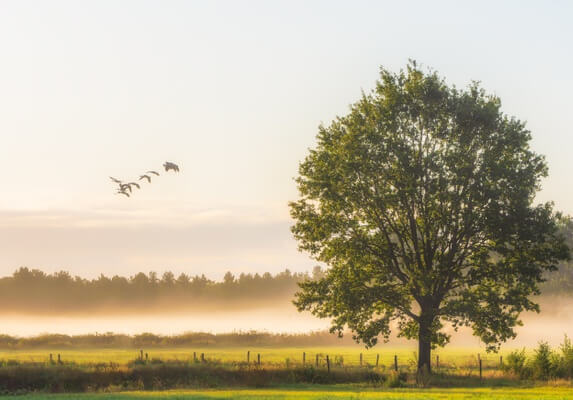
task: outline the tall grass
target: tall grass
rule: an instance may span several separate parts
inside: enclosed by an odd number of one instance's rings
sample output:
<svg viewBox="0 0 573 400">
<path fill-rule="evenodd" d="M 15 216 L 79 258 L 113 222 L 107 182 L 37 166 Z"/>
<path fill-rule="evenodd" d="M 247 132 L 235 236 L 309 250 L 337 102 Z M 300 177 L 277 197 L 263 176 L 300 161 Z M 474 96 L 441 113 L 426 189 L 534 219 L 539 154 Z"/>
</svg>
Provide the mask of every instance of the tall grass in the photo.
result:
<svg viewBox="0 0 573 400">
<path fill-rule="evenodd" d="M 108 357 L 111 353 L 93 350 L 83 353 L 83 359 L 70 359 L 67 354 L 49 354 L 45 351 L 34 357 L 29 352 L 13 351 L 5 354 L 20 356 L 9 358 L 0 356 L 0 393 L 17 393 L 21 391 L 65 392 L 141 390 L 184 388 L 256 387 L 297 384 L 330 384 L 359 383 L 379 387 L 469 387 L 517 385 L 539 381 L 569 380 L 573 377 L 573 345 L 567 337 L 557 350 L 542 342 L 534 351 L 518 350 L 506 355 L 502 365 L 500 359 L 450 353 L 441 353 L 439 368 L 434 367 L 434 373 L 421 380 L 416 374 L 415 354 L 406 355 L 405 350 L 400 351 L 398 371 L 394 370 L 394 356 L 388 352 L 379 358 L 377 354 L 342 348 L 306 348 L 268 349 L 262 353 L 250 351 L 250 362 L 246 361 L 246 348 L 217 349 L 205 348 L 201 352 L 169 353 L 125 351 L 121 357 L 130 356 L 122 361 Z M 479 375 L 478 358 L 482 360 L 483 374 Z M 299 352 L 297 357 L 292 356 L 294 351 Z M 305 355 L 304 365 L 302 356 L 303 350 Z M 330 365 L 326 364 L 327 354 Z"/>
</svg>

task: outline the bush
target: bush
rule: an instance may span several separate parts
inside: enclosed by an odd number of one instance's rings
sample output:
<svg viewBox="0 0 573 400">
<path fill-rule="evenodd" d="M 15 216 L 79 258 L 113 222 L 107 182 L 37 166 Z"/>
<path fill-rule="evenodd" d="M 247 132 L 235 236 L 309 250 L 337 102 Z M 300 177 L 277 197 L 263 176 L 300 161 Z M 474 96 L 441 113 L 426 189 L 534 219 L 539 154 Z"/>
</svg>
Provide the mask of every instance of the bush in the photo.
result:
<svg viewBox="0 0 573 400">
<path fill-rule="evenodd" d="M 531 361 L 531 365 L 532 377 L 535 379 L 546 380 L 556 376 L 556 367 L 558 363 L 558 359 L 557 357 L 550 347 L 547 342 L 540 342 L 538 348 L 535 350 L 534 355 Z"/>
<path fill-rule="evenodd" d="M 387 379 L 385 382 L 385 386 L 389 387 L 390 388 L 397 388 L 402 387 L 404 386 L 406 382 L 407 376 L 405 373 L 401 372 L 392 371 L 389 375 L 388 373 Z"/>
<path fill-rule="evenodd" d="M 532 374 L 526 364 L 527 358 L 525 353 L 525 349 L 520 350 L 515 350 L 510 353 L 506 358 L 506 362 L 504 363 L 503 368 L 505 371 L 510 372 L 518 376 L 523 379 L 528 377 Z"/>
<path fill-rule="evenodd" d="M 563 342 L 560 347 L 560 355 L 555 355 L 556 361 L 555 370 L 556 376 L 563 378 L 573 378 L 573 345 L 570 339 L 565 335 Z"/>
</svg>

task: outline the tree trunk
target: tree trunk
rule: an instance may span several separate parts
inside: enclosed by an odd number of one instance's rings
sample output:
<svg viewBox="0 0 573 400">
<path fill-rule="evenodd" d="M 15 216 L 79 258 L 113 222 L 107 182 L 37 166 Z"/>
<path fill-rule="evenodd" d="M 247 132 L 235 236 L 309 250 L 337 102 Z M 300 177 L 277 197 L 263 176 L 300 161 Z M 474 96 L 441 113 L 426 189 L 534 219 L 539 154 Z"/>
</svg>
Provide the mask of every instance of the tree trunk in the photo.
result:
<svg viewBox="0 0 573 400">
<path fill-rule="evenodd" d="M 419 338 L 418 361 L 418 373 L 431 373 L 431 324 L 432 318 L 427 318 L 421 317 L 419 325 Z"/>
</svg>

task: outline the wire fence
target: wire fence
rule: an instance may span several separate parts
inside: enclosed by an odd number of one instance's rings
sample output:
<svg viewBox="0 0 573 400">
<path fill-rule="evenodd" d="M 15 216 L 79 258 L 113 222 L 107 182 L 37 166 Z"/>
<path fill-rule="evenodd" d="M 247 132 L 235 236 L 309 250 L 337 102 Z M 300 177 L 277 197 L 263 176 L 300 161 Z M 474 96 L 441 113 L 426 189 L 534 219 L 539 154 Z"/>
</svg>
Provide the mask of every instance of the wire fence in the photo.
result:
<svg viewBox="0 0 573 400">
<path fill-rule="evenodd" d="M 332 369 L 337 368 L 365 368 L 374 369 L 384 372 L 411 372 L 417 370 L 417 354 L 414 352 L 409 356 L 404 353 L 379 352 L 342 352 L 314 351 L 310 349 L 287 353 L 267 352 L 263 350 L 246 350 L 242 353 L 236 352 L 225 354 L 220 351 L 210 352 L 203 350 L 178 353 L 176 357 L 170 356 L 155 349 L 148 351 L 140 348 L 126 364 L 156 364 L 173 362 L 203 364 L 217 364 L 231 366 L 243 366 L 285 368 L 307 367 Z M 434 372 L 443 373 L 458 373 L 462 370 L 477 374 L 482 377 L 484 372 L 503 371 L 503 355 L 481 354 L 443 354 L 437 353 L 432 356 L 431 368 Z M 57 353 L 50 353 L 42 360 L 19 360 L 0 360 L 0 367 L 18 364 L 81 365 L 97 365 L 88 361 L 80 362 L 65 358 L 65 354 Z M 119 364 L 110 359 L 109 363 Z"/>
</svg>

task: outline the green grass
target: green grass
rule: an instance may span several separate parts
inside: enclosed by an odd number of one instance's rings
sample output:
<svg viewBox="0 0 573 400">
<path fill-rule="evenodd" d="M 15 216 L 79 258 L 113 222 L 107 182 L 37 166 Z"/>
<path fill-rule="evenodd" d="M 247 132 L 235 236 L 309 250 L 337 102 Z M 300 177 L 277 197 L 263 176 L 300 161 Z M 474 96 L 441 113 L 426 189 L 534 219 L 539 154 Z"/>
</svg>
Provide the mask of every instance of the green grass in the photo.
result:
<svg viewBox="0 0 573 400">
<path fill-rule="evenodd" d="M 239 362 L 246 361 L 247 351 L 250 351 L 250 359 L 253 363 L 260 353 L 262 363 L 285 364 L 288 358 L 290 363 L 297 364 L 302 363 L 302 353 L 306 352 L 306 363 L 313 363 L 317 354 L 324 356 L 329 355 L 331 360 L 341 356 L 346 366 L 359 365 L 361 352 L 363 356 L 363 363 L 372 365 L 376 363 L 377 354 L 380 355 L 380 364 L 389 367 L 393 365 L 395 355 L 397 355 L 400 366 L 407 366 L 415 363 L 416 356 L 413 349 L 403 348 L 394 348 L 379 346 L 378 348 L 367 350 L 356 347 L 287 347 L 283 348 L 271 347 L 208 347 L 186 348 L 151 348 L 143 350 L 149 354 L 149 359 L 158 358 L 164 360 L 191 360 L 195 351 L 198 356 L 203 352 L 206 358 L 223 362 Z M 50 352 L 56 357 L 59 353 L 64 362 L 80 364 L 110 362 L 125 364 L 139 356 L 139 349 L 87 349 L 77 350 L 61 348 L 52 349 L 22 350 L 8 350 L 0 351 L 0 360 L 16 360 L 22 362 L 48 362 Z M 441 365 L 448 365 L 458 367 L 477 367 L 477 349 L 455 348 L 441 350 L 434 352 L 433 361 L 435 362 L 435 356 L 439 355 Z M 481 355 L 485 369 L 487 366 L 496 367 L 499 363 L 499 355 L 482 352 Z"/>
<path fill-rule="evenodd" d="M 475 399 L 510 400 L 560 400 L 573 398 L 573 389 L 560 387 L 507 388 L 499 389 L 482 388 L 476 389 L 376 389 L 345 385 L 339 386 L 306 386 L 298 385 L 293 387 L 286 387 L 278 389 L 234 390 L 181 390 L 150 392 L 129 392 L 106 394 L 48 394 L 8 396 L 3 399 L 26 400 L 38 400 L 42 399 L 53 400 L 69 400 L 73 399 L 90 400 L 168 399 L 172 400 L 181 399 L 203 399 L 207 400 L 224 399 L 240 399 L 271 400 L 334 399 L 338 400 L 349 399 L 391 399 L 422 400 L 439 399 L 444 400 Z"/>
<path fill-rule="evenodd" d="M 73 385 L 75 376 L 97 377 L 97 363 L 117 363 L 122 374 L 119 384 L 111 379 L 109 386 L 95 386 L 96 390 L 108 390 L 112 393 L 89 393 L 90 387 L 73 390 L 89 392 L 78 394 L 29 394 L 2 397 L 6 399 L 83 399 L 187 399 L 449 399 L 556 399 L 573 399 L 573 388 L 570 381 L 552 382 L 543 387 L 524 387 L 525 383 L 498 370 L 500 354 L 482 354 L 485 381 L 478 380 L 477 349 L 452 348 L 434 352 L 433 360 L 439 355 L 442 374 L 438 374 L 431 385 L 432 389 L 413 389 L 417 386 L 411 375 L 405 384 L 408 389 L 387 389 L 393 385 L 377 382 L 378 387 L 368 386 L 369 380 L 352 378 L 372 370 L 387 377 L 391 375 L 395 355 L 397 354 L 401 371 L 415 370 L 416 353 L 411 349 L 385 347 L 369 350 L 353 347 L 204 347 L 191 348 L 143 348 L 150 360 L 161 359 L 170 368 L 169 361 L 178 360 L 185 363 L 170 363 L 175 369 L 197 368 L 193 383 L 187 381 L 184 374 L 178 378 L 171 375 L 155 386 L 156 372 L 161 372 L 164 364 L 151 362 L 137 367 L 127 366 L 139 356 L 139 349 L 45 349 L 0 351 L 0 364 L 6 367 L 4 375 L 24 371 L 19 376 L 30 380 L 35 370 L 39 377 L 52 374 L 56 380 L 61 367 L 63 377 Z M 315 382 L 315 379 L 290 379 L 294 367 L 300 366 L 304 351 L 307 364 L 314 364 L 316 355 L 321 354 L 321 366 L 313 376 L 324 377 L 326 369 L 323 363 L 327 354 L 333 362 L 343 356 L 345 369 L 334 365 L 330 378 L 314 385 L 295 382 Z M 264 375 L 257 373 L 257 367 L 250 367 L 244 377 L 238 371 L 246 367 L 234 363 L 246 361 L 247 350 L 252 363 L 257 360 L 257 354 L 261 354 Z M 133 370 L 154 380 L 151 385 L 140 383 L 128 373 Z M 193 351 L 199 357 L 203 352 L 207 359 L 217 363 L 188 363 L 193 357 Z M 57 354 L 61 355 L 65 366 L 48 366 L 50 352 L 57 360 Z M 380 354 L 380 369 L 358 368 L 361 354 L 364 366 L 376 364 L 376 356 Z M 49 378 L 45 386 L 20 385 L 23 388 L 35 388 L 48 392 L 53 390 Z M 187 390 L 149 391 L 119 391 L 145 388 L 149 389 L 188 388 Z M 12 367 L 8 360 L 18 361 L 22 365 Z M 333 379 L 345 371 L 349 377 Z M 228 381 L 240 376 L 240 384 Z M 73 391 L 70 389 L 62 390 L 56 384 L 55 391 Z M 18 386 L 12 386 L 13 393 L 19 391 Z M 199 388 L 221 388 L 205 390 Z"/>
</svg>

